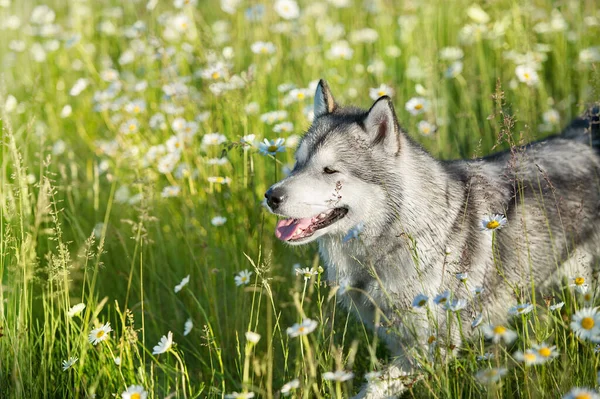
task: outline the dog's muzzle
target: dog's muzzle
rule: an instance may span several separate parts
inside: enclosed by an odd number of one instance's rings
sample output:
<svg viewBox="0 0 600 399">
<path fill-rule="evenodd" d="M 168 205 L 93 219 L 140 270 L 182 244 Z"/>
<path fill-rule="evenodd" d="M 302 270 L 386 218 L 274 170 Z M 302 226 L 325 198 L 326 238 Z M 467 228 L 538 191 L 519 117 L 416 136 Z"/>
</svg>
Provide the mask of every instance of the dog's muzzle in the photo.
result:
<svg viewBox="0 0 600 399">
<path fill-rule="evenodd" d="M 265 193 L 265 197 L 267 201 L 268 206 L 270 207 L 272 211 L 275 211 L 284 200 L 285 198 L 284 191 L 281 187 L 271 188 Z"/>
</svg>

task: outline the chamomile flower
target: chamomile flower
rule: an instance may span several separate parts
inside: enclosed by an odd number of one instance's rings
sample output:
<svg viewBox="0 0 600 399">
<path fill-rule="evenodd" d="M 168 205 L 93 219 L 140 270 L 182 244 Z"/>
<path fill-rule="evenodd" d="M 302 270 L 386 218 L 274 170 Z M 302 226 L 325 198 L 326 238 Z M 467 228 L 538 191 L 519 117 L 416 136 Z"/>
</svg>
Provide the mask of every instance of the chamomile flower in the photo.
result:
<svg viewBox="0 0 600 399">
<path fill-rule="evenodd" d="M 115 364 L 115 365 L 120 366 L 122 361 L 121 357 L 119 356 L 116 357 L 115 356 L 113 360 Z"/>
<path fill-rule="evenodd" d="M 413 300 L 412 305 L 412 307 L 417 309 L 422 308 L 428 304 L 429 299 L 426 295 L 422 294 L 418 294 Z"/>
<path fill-rule="evenodd" d="M 575 313 L 572 318 L 570 325 L 571 328 L 578 337 L 585 340 L 589 340 L 593 342 L 600 342 L 600 315 L 596 308 L 583 308 Z"/>
<path fill-rule="evenodd" d="M 555 126 L 559 124 L 560 122 L 560 115 L 558 111 L 554 109 L 550 109 L 542 114 L 542 116 L 543 120 L 546 124 Z"/>
<path fill-rule="evenodd" d="M 221 145 L 227 141 L 227 139 L 223 134 L 219 133 L 208 133 L 210 134 L 205 134 L 202 138 L 202 147 L 217 146 Z"/>
<path fill-rule="evenodd" d="M 269 140 L 265 138 L 263 142 L 259 144 L 259 152 L 265 155 L 276 155 L 276 153 L 285 151 L 285 141 L 282 137 L 275 140 Z"/>
<path fill-rule="evenodd" d="M 337 370 L 339 371 L 331 372 L 325 372 L 322 377 L 326 380 L 341 382 L 347 381 L 353 378 L 354 378 L 354 374 L 355 373 L 342 370 Z"/>
<path fill-rule="evenodd" d="M 481 313 L 476 316 L 476 318 L 472 321 L 471 326 L 471 328 L 474 329 L 478 327 L 482 323 L 483 319 L 483 314 Z"/>
<path fill-rule="evenodd" d="M 425 112 L 429 109 L 429 101 L 422 97 L 412 97 L 405 105 L 405 109 L 411 114 L 416 116 Z"/>
<path fill-rule="evenodd" d="M 300 382 L 297 378 L 283 385 L 281 389 L 281 393 L 286 396 L 290 394 L 292 390 L 294 390 L 300 387 Z"/>
<path fill-rule="evenodd" d="M 538 365 L 549 361 L 553 359 L 559 355 L 558 351 L 556 350 L 556 346 L 550 346 L 543 342 L 539 344 L 532 345 L 532 349 L 536 354 L 538 358 Z"/>
<path fill-rule="evenodd" d="M 600 394 L 593 390 L 586 388 L 582 388 L 576 387 L 571 389 L 568 393 L 563 396 L 562 399 L 600 399 Z"/>
<path fill-rule="evenodd" d="M 376 100 L 381 97 L 386 96 L 391 96 L 394 94 L 394 90 L 391 87 L 384 84 L 382 84 L 377 88 L 370 88 L 369 91 L 369 95 L 372 100 Z"/>
<path fill-rule="evenodd" d="M 475 376 L 477 380 L 484 384 L 488 384 L 492 383 L 497 382 L 507 373 L 507 369 L 503 368 L 491 368 L 489 369 L 480 370 Z"/>
<path fill-rule="evenodd" d="M 265 123 L 270 124 L 283 121 L 287 118 L 288 114 L 288 112 L 284 110 L 279 110 L 281 111 L 273 111 L 265 113 L 260 116 L 260 120 Z"/>
<path fill-rule="evenodd" d="M 513 331 L 501 325 L 485 325 L 483 329 L 484 334 L 487 339 L 491 339 L 493 343 L 498 343 L 502 340 L 507 344 L 511 343 L 517 338 L 517 334 Z"/>
<path fill-rule="evenodd" d="M 273 128 L 273 132 L 280 133 L 287 133 L 292 132 L 294 127 L 293 123 L 289 122 L 281 122 L 283 123 L 276 124 Z"/>
<path fill-rule="evenodd" d="M 524 304 L 519 304 L 512 307 L 508 310 L 509 315 L 513 316 L 524 315 L 530 313 L 533 309 L 533 305 L 526 303 Z"/>
<path fill-rule="evenodd" d="M 248 270 L 243 270 L 236 275 L 234 279 L 237 286 L 246 285 L 250 283 L 250 277 L 254 273 Z"/>
<path fill-rule="evenodd" d="M 193 320 L 190 318 L 188 318 L 186 322 L 184 324 L 184 330 L 183 335 L 186 336 L 190 333 L 193 328 Z"/>
<path fill-rule="evenodd" d="M 65 371 L 72 367 L 77 361 L 79 359 L 76 357 L 69 357 L 68 360 L 63 360 L 62 363 L 62 367 L 63 371 Z"/>
<path fill-rule="evenodd" d="M 207 181 L 211 183 L 224 185 L 225 184 L 230 184 L 231 182 L 231 178 L 227 177 L 217 176 L 209 176 L 207 179 Z"/>
<path fill-rule="evenodd" d="M 184 287 L 189 283 L 190 279 L 190 275 L 188 275 L 182 279 L 181 282 L 174 287 L 174 292 L 176 293 L 180 292 L 183 288 Z"/>
<path fill-rule="evenodd" d="M 305 281 L 310 279 L 313 276 L 318 274 L 318 271 L 307 267 L 305 268 L 296 268 L 295 271 L 296 275 L 301 275 L 303 276 Z"/>
<path fill-rule="evenodd" d="M 279 16 L 287 20 L 291 19 L 295 19 L 299 17 L 299 8 L 297 3 L 293 0 L 277 0 L 274 5 L 274 9 Z"/>
<path fill-rule="evenodd" d="M 588 285 L 585 278 L 581 276 L 578 276 L 576 277 L 571 278 L 572 283 L 568 286 L 573 287 L 580 287 Z"/>
<path fill-rule="evenodd" d="M 83 303 L 79 303 L 70 308 L 67 314 L 71 318 L 79 314 L 85 309 L 86 305 Z"/>
<path fill-rule="evenodd" d="M 515 72 L 517 78 L 520 82 L 524 83 L 529 86 L 533 86 L 537 85 L 539 81 L 539 77 L 535 69 L 528 65 L 520 65 L 516 67 Z"/>
<path fill-rule="evenodd" d="M 121 398 L 124 399 L 146 399 L 147 397 L 147 393 L 141 385 L 130 385 L 125 392 L 121 393 Z"/>
<path fill-rule="evenodd" d="M 372 371 L 365 374 L 364 377 L 367 382 L 374 382 L 378 380 L 382 375 L 382 373 L 378 371 Z"/>
<path fill-rule="evenodd" d="M 539 359 L 537 354 L 534 350 L 530 349 L 529 349 L 524 352 L 520 351 L 515 352 L 513 356 L 516 360 L 521 362 L 525 364 L 527 366 L 538 364 Z"/>
<path fill-rule="evenodd" d="M 162 198 L 168 198 L 175 197 L 179 196 L 181 189 L 179 186 L 166 186 L 168 187 L 164 187 L 161 194 Z"/>
<path fill-rule="evenodd" d="M 214 226 L 222 226 L 227 220 L 227 218 L 222 216 L 216 216 L 211 219 L 211 224 Z"/>
<path fill-rule="evenodd" d="M 349 45 L 347 41 L 341 40 L 333 43 L 328 53 L 328 57 L 332 59 L 343 59 L 348 60 L 352 58 L 354 51 Z"/>
<path fill-rule="evenodd" d="M 420 121 L 417 125 L 418 132 L 425 136 L 428 136 L 435 132 L 437 128 L 436 126 L 432 124 L 427 121 Z"/>
<path fill-rule="evenodd" d="M 287 328 L 286 332 L 292 338 L 304 335 L 307 335 L 315 330 L 319 322 L 313 320 L 309 318 L 305 318 L 300 324 L 296 323 L 291 327 Z"/>
<path fill-rule="evenodd" d="M 110 322 L 105 323 L 105 324 L 98 328 L 93 329 L 89 334 L 88 338 L 90 343 L 94 344 L 92 345 L 97 345 L 98 343 L 103 341 L 109 338 L 109 333 L 114 330 L 110 327 Z"/>
<path fill-rule="evenodd" d="M 456 273 L 455 276 L 461 283 L 465 283 L 466 282 L 468 278 L 468 273 L 466 272 L 462 272 L 464 273 Z"/>
<path fill-rule="evenodd" d="M 479 286 L 472 289 L 471 292 L 474 296 L 479 296 L 484 290 L 485 289 L 481 286 Z"/>
<path fill-rule="evenodd" d="M 564 306 L 564 302 L 560 302 L 553 305 L 549 306 L 549 309 L 552 311 L 559 310 Z"/>
<path fill-rule="evenodd" d="M 261 335 L 257 333 L 251 331 L 247 331 L 245 334 L 247 341 L 253 344 L 254 344 L 258 343 L 261 337 Z"/>
<path fill-rule="evenodd" d="M 256 397 L 254 396 L 256 395 L 252 392 L 243 392 L 241 393 L 235 392 L 232 393 L 224 395 L 226 399 L 248 399 Z"/>
<path fill-rule="evenodd" d="M 158 344 L 153 347 L 153 351 L 152 354 L 155 355 L 161 354 L 167 352 L 171 347 L 173 343 L 173 334 L 170 330 L 167 335 L 168 336 L 162 336 Z"/>
<path fill-rule="evenodd" d="M 256 41 L 258 42 L 254 42 L 251 46 L 251 51 L 255 54 L 271 54 L 275 53 L 276 49 L 275 45 L 271 42 Z"/>
<path fill-rule="evenodd" d="M 483 232 L 484 231 L 491 231 L 503 228 L 507 224 L 507 220 L 505 216 L 500 214 L 496 214 L 490 215 L 484 217 L 481 222 Z"/>
<path fill-rule="evenodd" d="M 455 299 L 451 301 L 449 301 L 445 304 L 444 308 L 453 312 L 457 312 L 465 308 L 467 304 L 467 300 L 461 298 L 459 299 Z"/>
<path fill-rule="evenodd" d="M 445 306 L 448 301 L 449 301 L 451 293 L 449 292 L 451 291 L 445 291 L 445 292 L 438 294 L 434 299 L 434 303 L 441 306 Z"/>
</svg>

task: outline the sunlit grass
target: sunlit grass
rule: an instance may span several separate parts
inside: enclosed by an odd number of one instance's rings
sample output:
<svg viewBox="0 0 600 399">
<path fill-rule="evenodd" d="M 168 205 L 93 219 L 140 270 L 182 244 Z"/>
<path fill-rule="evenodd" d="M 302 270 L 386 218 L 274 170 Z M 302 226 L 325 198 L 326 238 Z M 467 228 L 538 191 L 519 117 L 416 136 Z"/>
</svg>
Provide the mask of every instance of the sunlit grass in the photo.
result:
<svg viewBox="0 0 600 399">
<path fill-rule="evenodd" d="M 446 159 L 480 156 L 554 133 L 599 96 L 600 14 L 595 2 L 569 2 L 553 11 L 551 2 L 497 2 L 483 5 L 484 15 L 467 2 L 436 1 L 413 3 L 347 1 L 349 7 L 335 8 L 344 1 L 299 3 L 300 17 L 284 19 L 270 3 L 202 2 L 175 8 L 180 2 L 162 1 L 149 11 L 146 2 L 55 1 L 31 14 L 38 2 L 0 0 L 1 66 L 0 98 L 2 142 L 0 149 L 0 397 L 118 397 L 133 385 L 141 386 L 150 398 L 222 397 L 233 392 L 253 392 L 257 397 L 276 398 L 284 384 L 298 378 L 296 397 L 350 397 L 364 382 L 364 373 L 381 369 L 389 355 L 377 337 L 335 302 L 338 288 L 327 285 L 316 247 L 290 248 L 278 243 L 273 235 L 275 220 L 261 205 L 264 191 L 292 165 L 294 142 L 310 124 L 314 87 L 319 77 L 327 79 L 339 103 L 371 106 L 370 89 L 390 90 L 401 125 L 433 155 Z M 463 347 L 457 360 L 447 361 L 433 349 L 433 361 L 422 361 L 423 378 L 408 389 L 408 397 L 561 397 L 573 387 L 596 387 L 599 357 L 593 344 L 575 337 L 569 325 L 573 313 L 583 307 L 583 300 L 569 287 L 548 304 L 565 301 L 563 309 L 549 312 L 543 302 L 508 327 L 519 335 L 511 345 L 486 343 L 477 336 Z M 525 367 L 513 355 L 543 341 L 556 346 L 558 357 L 543 364 Z M 507 369 L 499 383 L 486 384 L 474 376 L 487 367 Z M 315 331 L 292 338 L 287 330 L 307 317 L 317 322 Z M 94 345 L 88 338 L 92 330 L 110 322 L 109 338 Z M 324 378 L 325 372 L 352 371 L 355 378 L 343 382 Z M 153 355 L 153 348 L 171 331 L 174 343 L 163 353 Z M 261 153 L 258 142 L 286 138 L 286 147 L 279 152 L 269 144 Z M 71 317 L 68 311 L 81 302 L 86 307 Z M 248 330 L 261 336 L 256 344 L 247 340 Z M 190 318 L 194 327 L 185 336 L 184 325 Z M 190 282 L 174 291 L 188 274 Z M 306 273 L 295 274 L 295 267 L 308 268 Z"/>
</svg>

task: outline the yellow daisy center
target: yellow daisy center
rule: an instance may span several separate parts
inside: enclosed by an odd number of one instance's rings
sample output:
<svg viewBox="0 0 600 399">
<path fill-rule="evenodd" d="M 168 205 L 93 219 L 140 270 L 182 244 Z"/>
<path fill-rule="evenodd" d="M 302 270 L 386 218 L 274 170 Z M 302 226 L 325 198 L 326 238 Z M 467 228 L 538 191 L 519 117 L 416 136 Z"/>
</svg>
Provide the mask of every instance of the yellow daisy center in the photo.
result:
<svg viewBox="0 0 600 399">
<path fill-rule="evenodd" d="M 268 152 L 275 152 L 277 151 L 279 147 L 275 145 L 272 145 L 267 148 Z"/>
<path fill-rule="evenodd" d="M 523 77 L 527 80 L 530 78 L 530 74 L 528 73 L 524 73 Z"/>
<path fill-rule="evenodd" d="M 428 127 L 423 127 L 422 130 L 423 133 L 428 134 L 430 132 L 430 128 Z"/>
<path fill-rule="evenodd" d="M 378 93 L 379 96 L 382 96 L 386 94 L 387 93 L 383 90 L 379 90 Z"/>
<path fill-rule="evenodd" d="M 576 279 L 575 277 L 574 283 L 578 286 L 580 286 L 584 284 L 585 283 L 585 279 L 582 277 L 577 277 Z"/>
<path fill-rule="evenodd" d="M 428 339 L 427 341 L 429 345 L 430 344 L 431 344 L 436 341 L 436 337 L 433 335 L 431 335 Z"/>
<path fill-rule="evenodd" d="M 129 126 L 129 130 L 132 131 L 134 131 L 136 129 L 136 125 L 134 124 L 130 124 Z"/>
<path fill-rule="evenodd" d="M 303 333 L 305 331 L 305 327 L 301 326 L 298 328 L 298 332 L 301 333 Z"/>
<path fill-rule="evenodd" d="M 219 72 L 216 71 L 212 73 L 211 76 L 214 79 L 218 79 L 220 76 Z"/>
<path fill-rule="evenodd" d="M 224 178 L 220 177 L 217 177 L 216 182 L 218 183 L 222 183 L 224 182 Z"/>
<path fill-rule="evenodd" d="M 582 328 L 586 330 L 590 330 L 594 327 L 595 323 L 594 319 L 590 317 L 586 317 L 581 320 L 581 324 Z"/>
<path fill-rule="evenodd" d="M 133 109 L 134 113 L 139 113 L 141 111 L 140 107 L 136 105 Z"/>
<path fill-rule="evenodd" d="M 246 276 L 242 276 L 241 279 L 242 282 L 246 282 L 247 281 L 247 277 Z"/>
<path fill-rule="evenodd" d="M 423 105 L 419 103 L 417 104 L 413 107 L 417 110 L 421 110 L 423 107 Z"/>
<path fill-rule="evenodd" d="M 532 353 L 525 353 L 523 357 L 524 357 L 524 360 L 530 362 L 535 361 L 536 355 Z"/>
<path fill-rule="evenodd" d="M 136 393 L 138 392 L 131 394 L 130 398 L 133 399 L 141 399 L 141 397 L 140 393 Z"/>
<path fill-rule="evenodd" d="M 297 97 L 297 98 L 301 100 L 305 98 L 305 94 L 302 92 L 298 92 Z"/>
<path fill-rule="evenodd" d="M 581 393 L 574 396 L 574 399 L 590 399 L 593 397 L 588 393 Z"/>
<path fill-rule="evenodd" d="M 496 326 L 495 328 L 494 326 L 493 332 L 498 335 L 502 335 L 503 334 L 507 331 L 505 327 L 501 326 Z"/>
<path fill-rule="evenodd" d="M 419 301 L 418 304 L 420 306 L 424 306 L 426 303 L 426 301 L 427 300 L 423 299 Z"/>
<path fill-rule="evenodd" d="M 538 354 L 543 357 L 549 357 L 551 354 L 551 350 L 547 347 L 543 347 L 538 350 Z"/>
<path fill-rule="evenodd" d="M 96 337 L 99 338 L 103 337 L 105 334 L 104 330 L 101 330 L 97 332 Z"/>
<path fill-rule="evenodd" d="M 448 298 L 443 297 L 445 298 L 441 298 L 439 301 L 440 304 L 442 304 L 446 303 L 447 299 Z"/>
<path fill-rule="evenodd" d="M 486 227 L 489 229 L 496 229 L 501 224 L 496 220 L 491 220 L 491 221 L 487 223 Z"/>
</svg>

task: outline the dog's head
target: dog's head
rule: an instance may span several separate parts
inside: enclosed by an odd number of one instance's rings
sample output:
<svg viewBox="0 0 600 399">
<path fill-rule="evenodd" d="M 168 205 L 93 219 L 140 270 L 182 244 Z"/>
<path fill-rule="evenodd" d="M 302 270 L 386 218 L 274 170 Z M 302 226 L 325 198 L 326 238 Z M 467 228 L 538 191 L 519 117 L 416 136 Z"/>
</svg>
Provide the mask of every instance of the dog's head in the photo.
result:
<svg viewBox="0 0 600 399">
<path fill-rule="evenodd" d="M 360 224 L 366 229 L 377 229 L 386 222 L 382 211 L 388 201 L 385 171 L 393 170 L 400 151 L 402 137 L 391 100 L 388 96 L 380 97 L 368 111 L 352 107 L 338 107 L 326 82 L 322 79 L 317 86 L 314 102 L 314 122 L 299 144 L 295 155 L 296 161 L 295 166 L 289 176 L 269 188 L 265 195 L 268 206 L 272 212 L 286 218 L 278 222 L 275 235 L 281 240 L 293 245 L 305 244 L 327 234 L 345 236 L 351 229 Z"/>
</svg>

